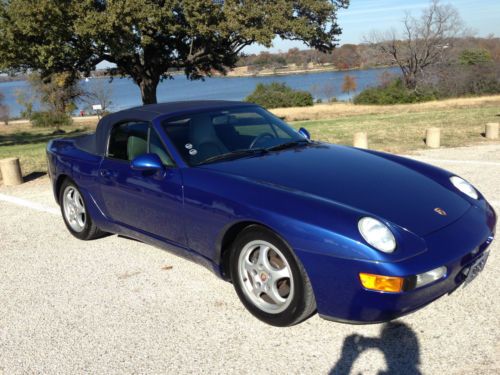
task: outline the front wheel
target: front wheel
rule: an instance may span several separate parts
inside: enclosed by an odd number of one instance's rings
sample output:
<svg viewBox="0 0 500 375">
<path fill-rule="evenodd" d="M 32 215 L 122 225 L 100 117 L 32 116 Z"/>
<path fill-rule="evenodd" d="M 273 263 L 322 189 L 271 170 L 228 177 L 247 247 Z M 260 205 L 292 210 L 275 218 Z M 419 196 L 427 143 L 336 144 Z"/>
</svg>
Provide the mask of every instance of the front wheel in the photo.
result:
<svg viewBox="0 0 500 375">
<path fill-rule="evenodd" d="M 267 229 L 257 226 L 252 226 L 243 231 L 234 242 L 230 262 L 232 282 L 240 299 L 247 309 L 255 316 L 266 323 L 276 326 L 289 326 L 299 323 L 312 315 L 316 309 L 315 300 L 310 282 L 304 269 L 289 247 L 276 235 Z"/>
<path fill-rule="evenodd" d="M 68 179 L 66 179 L 61 186 L 59 197 L 59 202 L 64 221 L 68 229 L 72 235 L 82 240 L 90 240 L 102 237 L 106 234 L 95 226 L 87 210 L 85 202 L 80 192 L 75 183 Z"/>
</svg>

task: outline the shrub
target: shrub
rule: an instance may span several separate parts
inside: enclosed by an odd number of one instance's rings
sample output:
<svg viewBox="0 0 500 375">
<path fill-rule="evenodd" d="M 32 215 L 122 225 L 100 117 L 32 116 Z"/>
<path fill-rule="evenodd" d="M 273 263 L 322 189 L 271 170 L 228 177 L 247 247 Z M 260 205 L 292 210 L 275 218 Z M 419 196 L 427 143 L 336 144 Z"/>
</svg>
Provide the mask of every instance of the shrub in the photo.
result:
<svg viewBox="0 0 500 375">
<path fill-rule="evenodd" d="M 500 64 L 496 63 L 480 63 L 469 65 L 457 64 L 440 68 L 431 73 L 430 81 L 436 88 L 441 98 L 467 96 L 491 95 L 500 93 Z"/>
<path fill-rule="evenodd" d="M 421 89 L 415 90 L 407 89 L 401 79 L 399 78 L 385 85 L 368 88 L 364 90 L 356 96 L 355 96 L 353 100 L 355 104 L 376 104 L 380 105 L 395 104 L 402 104 L 413 103 L 436 100 L 437 96 L 434 90 L 430 89 Z"/>
<path fill-rule="evenodd" d="M 283 83 L 274 82 L 269 84 L 258 84 L 253 93 L 248 96 L 245 101 L 254 103 L 262 106 L 266 108 L 291 107 L 296 107 L 313 106 L 313 97 L 310 92 L 305 91 L 295 90 Z"/>
<path fill-rule="evenodd" d="M 31 117 L 31 122 L 34 127 L 54 127 L 59 130 L 61 126 L 70 125 L 72 124 L 72 119 L 69 115 L 62 113 L 43 111 L 45 112 L 34 112 Z"/>
<path fill-rule="evenodd" d="M 465 65 L 475 65 L 489 63 L 493 61 L 493 59 L 489 51 L 484 49 L 465 49 L 460 53 L 459 60 L 460 64 Z"/>
</svg>

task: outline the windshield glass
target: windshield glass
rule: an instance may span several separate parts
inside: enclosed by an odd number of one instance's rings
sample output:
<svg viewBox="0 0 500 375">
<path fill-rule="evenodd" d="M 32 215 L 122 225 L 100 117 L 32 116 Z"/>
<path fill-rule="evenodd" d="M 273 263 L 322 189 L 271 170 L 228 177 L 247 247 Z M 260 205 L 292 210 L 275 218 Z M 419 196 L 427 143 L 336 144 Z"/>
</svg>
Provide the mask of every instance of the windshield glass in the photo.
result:
<svg viewBox="0 0 500 375">
<path fill-rule="evenodd" d="M 162 124 L 165 131 L 179 152 L 189 165 L 193 166 L 209 162 L 219 161 L 236 157 L 242 157 L 266 149 L 272 149 L 279 145 L 305 141 L 305 138 L 284 122 L 264 109 L 257 107 L 244 107 L 198 113 L 165 120 Z"/>
</svg>

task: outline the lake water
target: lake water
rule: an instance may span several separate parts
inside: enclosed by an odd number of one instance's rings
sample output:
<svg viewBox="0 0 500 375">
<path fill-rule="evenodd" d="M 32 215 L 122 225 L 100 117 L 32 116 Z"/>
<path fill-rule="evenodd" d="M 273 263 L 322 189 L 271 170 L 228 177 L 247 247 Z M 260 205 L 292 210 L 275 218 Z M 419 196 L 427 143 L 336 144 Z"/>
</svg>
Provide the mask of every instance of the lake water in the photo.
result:
<svg viewBox="0 0 500 375">
<path fill-rule="evenodd" d="M 323 99 L 334 96 L 341 100 L 348 99 L 347 95 L 341 93 L 341 86 L 345 75 L 348 74 L 355 77 L 357 82 L 357 89 L 354 94 L 369 86 L 376 85 L 381 74 L 385 71 L 397 73 L 397 68 L 373 69 L 343 72 L 329 72 L 298 74 L 282 76 L 248 77 L 218 77 L 208 78 L 203 81 L 189 81 L 182 75 L 175 76 L 174 79 L 162 81 L 158 88 L 158 102 L 182 100 L 212 99 L 231 100 L 242 100 L 252 92 L 258 83 L 283 82 L 296 89 L 311 91 L 315 97 Z M 116 111 L 142 104 L 139 89 L 129 78 L 116 78 L 110 82 L 112 103 L 111 110 Z M 0 91 L 5 97 L 4 102 L 10 107 L 10 117 L 18 117 L 22 108 L 16 101 L 16 93 L 20 91 L 31 92 L 29 84 L 24 81 L 0 83 Z M 81 84 L 84 88 L 92 84 L 95 79 L 91 79 L 87 82 L 82 79 Z M 78 103 L 81 110 L 85 107 L 85 103 Z M 108 79 L 101 77 L 108 83 Z"/>
</svg>

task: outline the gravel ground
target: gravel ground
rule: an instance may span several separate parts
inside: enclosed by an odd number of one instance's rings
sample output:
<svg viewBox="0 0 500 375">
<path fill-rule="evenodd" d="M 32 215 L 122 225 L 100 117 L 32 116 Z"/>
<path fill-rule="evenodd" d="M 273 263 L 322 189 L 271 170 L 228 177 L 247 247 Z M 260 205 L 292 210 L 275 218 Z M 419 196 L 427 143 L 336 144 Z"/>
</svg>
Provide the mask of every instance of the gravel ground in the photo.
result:
<svg viewBox="0 0 500 375">
<path fill-rule="evenodd" d="M 41 179 L 15 188 L 0 187 L 0 194 L 23 198 L 49 208 L 48 212 L 42 212 L 0 200 L 0 374 L 37 373 L 97 373 L 108 374 L 139 373 L 291 373 L 376 374 L 381 372 L 395 374 L 500 374 L 500 320 L 499 279 L 494 272 L 500 272 L 499 240 L 494 241 L 486 269 L 471 285 L 439 300 L 422 310 L 391 323 L 365 326 L 353 326 L 325 321 L 316 316 L 302 324 L 289 328 L 274 328 L 261 323 L 244 310 L 230 284 L 218 279 L 205 269 L 161 250 L 137 242 L 114 236 L 86 243 L 77 240 L 68 233 L 60 216 L 52 211 L 56 208 L 47 179 Z M 470 148 L 424 151 L 412 156 L 449 169 L 473 182 L 500 211 L 500 144 Z"/>
</svg>

